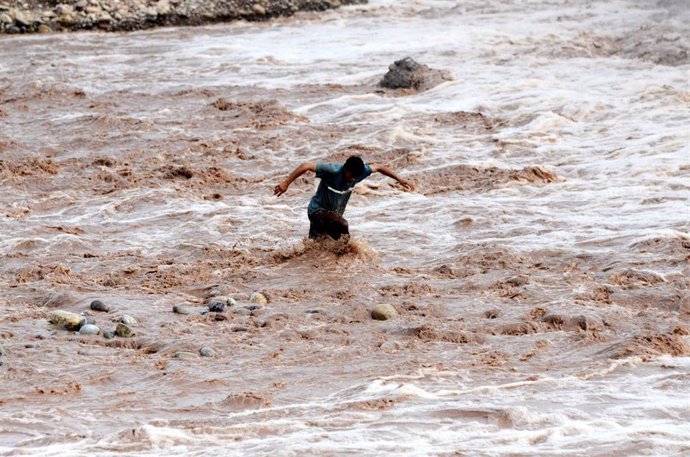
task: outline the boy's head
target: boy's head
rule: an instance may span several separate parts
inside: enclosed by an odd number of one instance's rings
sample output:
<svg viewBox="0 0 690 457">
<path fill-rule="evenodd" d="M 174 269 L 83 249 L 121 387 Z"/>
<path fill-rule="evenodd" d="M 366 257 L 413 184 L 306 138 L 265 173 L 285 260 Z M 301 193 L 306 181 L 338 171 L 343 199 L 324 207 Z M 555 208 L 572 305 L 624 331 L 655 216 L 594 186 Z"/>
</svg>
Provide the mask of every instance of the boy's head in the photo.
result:
<svg viewBox="0 0 690 457">
<path fill-rule="evenodd" d="M 346 179 L 349 182 L 354 181 L 357 177 L 361 176 L 364 171 L 364 162 L 360 157 L 356 156 L 350 156 L 346 161 L 343 167 Z"/>
</svg>

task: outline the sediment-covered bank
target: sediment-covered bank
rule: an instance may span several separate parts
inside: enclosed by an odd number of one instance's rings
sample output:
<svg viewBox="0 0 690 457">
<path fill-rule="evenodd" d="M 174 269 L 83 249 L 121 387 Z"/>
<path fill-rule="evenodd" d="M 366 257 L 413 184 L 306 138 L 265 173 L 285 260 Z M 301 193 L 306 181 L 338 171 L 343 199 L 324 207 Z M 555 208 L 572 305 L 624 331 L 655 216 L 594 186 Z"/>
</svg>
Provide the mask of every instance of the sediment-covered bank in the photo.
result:
<svg viewBox="0 0 690 457">
<path fill-rule="evenodd" d="M 280 16 L 289 16 L 299 11 L 319 11 L 336 8 L 344 5 L 366 3 L 366 0 L 213 0 L 209 1 L 193 0 L 42 0 L 18 1 L 12 0 L 0 2 L 0 33 L 48 33 L 56 31 L 92 30 L 115 31 L 130 31 L 161 26 L 188 25 L 199 25 L 227 21 L 240 20 L 261 21 Z"/>
</svg>

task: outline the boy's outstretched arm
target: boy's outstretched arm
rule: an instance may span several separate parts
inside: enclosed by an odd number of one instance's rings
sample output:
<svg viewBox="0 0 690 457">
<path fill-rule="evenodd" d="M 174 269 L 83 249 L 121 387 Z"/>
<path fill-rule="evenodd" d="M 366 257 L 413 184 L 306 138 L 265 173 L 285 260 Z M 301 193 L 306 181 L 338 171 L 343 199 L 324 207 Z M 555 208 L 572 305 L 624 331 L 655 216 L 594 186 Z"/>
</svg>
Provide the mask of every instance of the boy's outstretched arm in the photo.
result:
<svg viewBox="0 0 690 457">
<path fill-rule="evenodd" d="M 403 186 L 404 189 L 409 190 L 413 190 L 415 186 L 411 182 L 402 178 L 393 171 L 387 167 L 382 165 L 371 165 L 372 172 L 378 172 L 383 174 L 394 179 Z"/>
<path fill-rule="evenodd" d="M 307 171 L 316 172 L 316 163 L 311 163 L 305 163 L 297 167 L 286 179 L 275 186 L 274 191 L 275 196 L 279 196 L 286 192 L 290 184 L 296 179 Z"/>
</svg>

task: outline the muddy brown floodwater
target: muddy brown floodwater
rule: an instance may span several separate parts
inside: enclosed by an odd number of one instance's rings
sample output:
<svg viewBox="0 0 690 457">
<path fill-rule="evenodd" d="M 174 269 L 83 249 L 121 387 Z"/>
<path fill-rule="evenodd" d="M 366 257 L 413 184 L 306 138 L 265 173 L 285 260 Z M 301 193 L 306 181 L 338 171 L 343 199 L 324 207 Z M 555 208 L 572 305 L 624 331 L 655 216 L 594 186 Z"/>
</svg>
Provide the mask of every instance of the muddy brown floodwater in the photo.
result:
<svg viewBox="0 0 690 457">
<path fill-rule="evenodd" d="M 690 293 L 690 170 L 688 20 L 685 2 L 472 2 L 385 2 L 257 24 L 238 23 L 196 28 L 172 28 L 118 35 L 93 33 L 0 38 L 0 379 L 0 455 L 571 455 L 687 455 L 690 451 Z M 272 188 L 302 161 L 341 161 L 353 154 L 390 167 L 417 185 L 408 193 L 379 174 L 359 184 L 346 212 L 353 238 L 350 244 L 308 242 L 306 207 L 317 182 L 306 174 L 277 199 Z M 385 91 L 376 85 L 391 62 L 409 55 L 431 67 L 453 72 L 454 79 L 424 92 Z M 56 329 L 47 319 L 57 310 L 91 313 L 102 332 L 113 330 L 122 315 L 135 317 L 134 338 L 107 338 Z M 210 300 L 221 295 L 237 301 L 223 313 L 204 313 Z M 383 322 L 370 318 L 373 306 L 390 303 L 399 315 Z M 88 310 L 96 298 L 110 307 L 109 314 Z M 254 292 L 265 294 L 267 304 L 250 301 Z M 213 358 L 198 355 L 203 347 L 213 348 Z M 190 314 L 173 313 L 174 305 L 186 307 Z"/>
</svg>

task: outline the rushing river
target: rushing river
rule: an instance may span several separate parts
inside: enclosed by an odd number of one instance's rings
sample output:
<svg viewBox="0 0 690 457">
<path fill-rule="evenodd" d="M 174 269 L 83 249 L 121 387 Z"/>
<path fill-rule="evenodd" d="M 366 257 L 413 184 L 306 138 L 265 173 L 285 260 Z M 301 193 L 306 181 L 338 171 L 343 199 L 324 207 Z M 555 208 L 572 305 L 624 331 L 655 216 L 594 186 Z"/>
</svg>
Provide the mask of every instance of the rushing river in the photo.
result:
<svg viewBox="0 0 690 457">
<path fill-rule="evenodd" d="M 0 455 L 72 456 L 155 455 L 602 455 L 690 455 L 690 4 L 685 1 L 373 1 L 368 5 L 262 23 L 240 23 L 117 34 L 83 33 L 0 37 L 0 346 Z M 417 185 L 410 193 L 379 173 L 359 184 L 346 212 L 353 238 L 350 246 L 307 242 L 307 205 L 316 183 L 312 174 L 296 180 L 284 196 L 274 197 L 273 187 L 304 161 L 340 162 L 354 153 L 370 163 L 385 164 Z M 102 330 L 111 330 L 122 313 L 136 317 L 136 337 L 108 339 L 56 330 L 46 319 L 55 308 L 82 313 L 95 298 L 105 301 L 112 312 L 93 316 Z M 424 92 L 395 92 L 376 87 L 389 64 L 408 55 L 455 78 Z M 211 296 L 233 296 L 239 303 L 220 316 L 200 313 Z M 369 310 L 377 303 L 393 304 L 400 316 L 388 321 L 372 321 Z M 270 301 L 256 310 L 246 308 L 253 291 L 263 292 Z M 202 346 L 213 347 L 215 358 L 197 356 Z M 190 315 L 173 314 L 172 305 L 188 306 Z"/>
</svg>

